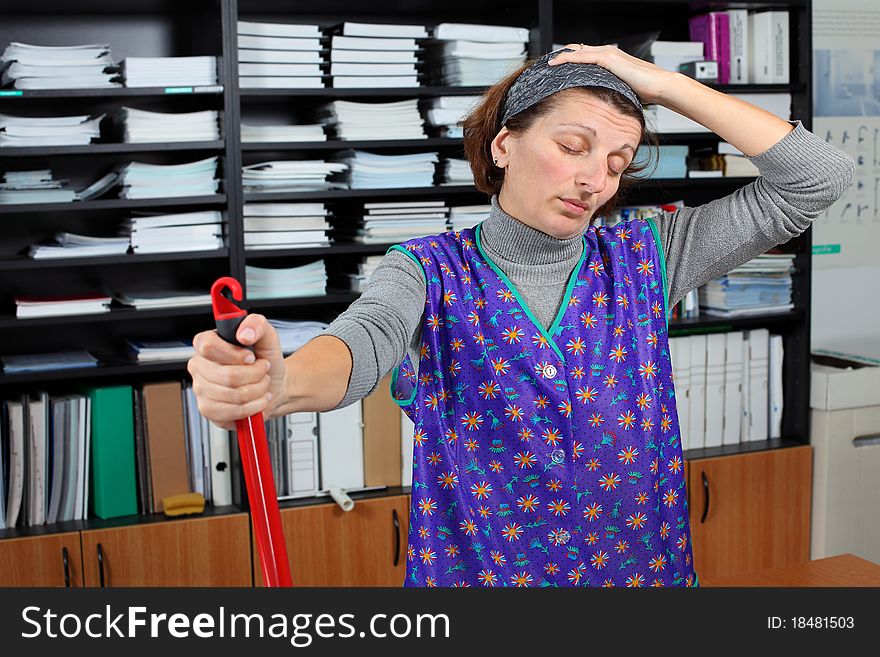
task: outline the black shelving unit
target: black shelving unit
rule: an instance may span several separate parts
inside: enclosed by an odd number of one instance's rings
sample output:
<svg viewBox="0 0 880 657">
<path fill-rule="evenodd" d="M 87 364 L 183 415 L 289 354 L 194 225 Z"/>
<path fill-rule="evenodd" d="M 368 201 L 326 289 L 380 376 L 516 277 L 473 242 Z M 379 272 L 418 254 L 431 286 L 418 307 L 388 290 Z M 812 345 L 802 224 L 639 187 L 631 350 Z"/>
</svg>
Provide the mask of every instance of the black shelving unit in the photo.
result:
<svg viewBox="0 0 880 657">
<path fill-rule="evenodd" d="M 382 151 L 462 150 L 461 140 L 432 137 L 422 140 L 242 144 L 239 126 L 253 109 L 275 112 L 314 107 L 337 98 L 389 102 L 397 99 L 480 94 L 484 88 L 426 86 L 413 89 L 238 89 L 237 19 L 317 24 L 327 28 L 344 20 L 432 25 L 441 22 L 493 23 L 529 27 L 532 56 L 551 50 L 554 43 L 609 41 L 616 37 L 660 30 L 662 40 L 687 40 L 687 17 L 705 10 L 724 7 L 789 9 L 791 20 L 791 85 L 718 86 L 728 93 L 791 93 L 793 116 L 811 128 L 811 83 L 810 0 L 723 3 L 686 0 L 538 0 L 502 5 L 482 0 L 428 0 L 420 2 L 329 0 L 316 4 L 286 0 L 192 0 L 181 4 L 157 0 L 110 1 L 6 0 L 0 8 L 0 47 L 11 41 L 46 44 L 110 43 L 116 60 L 127 56 L 216 55 L 219 63 L 218 85 L 207 87 L 171 87 L 32 91 L 0 90 L 0 114 L 43 114 L 102 113 L 125 106 L 164 110 L 220 109 L 223 139 L 207 142 L 123 144 L 107 140 L 87 146 L 0 149 L 0 171 L 52 167 L 58 162 L 88 170 L 97 161 L 109 165 L 145 157 L 155 162 L 195 160 L 200 153 L 220 155 L 221 193 L 204 197 L 136 200 L 105 198 L 83 202 L 0 206 L 0 218 L 10 229 L 0 240 L 0 330 L 7 353 L 61 350 L 82 341 L 103 357 L 101 367 L 0 375 L 0 397 L 40 386 L 59 390 L 83 382 L 139 381 L 186 377 L 185 362 L 138 364 L 125 360 L 119 337 L 181 337 L 213 325 L 208 308 L 138 311 L 117 309 L 100 316 L 21 320 L 10 317 L 9 299 L 14 295 L 49 290 L 59 294 L 101 290 L 109 293 L 125 285 L 150 281 L 205 288 L 219 275 L 233 275 L 244 283 L 245 264 L 270 262 L 284 267 L 302 263 L 306 259 L 327 258 L 331 281 L 350 271 L 358 256 L 383 253 L 389 245 L 364 245 L 338 240 L 330 247 L 269 251 L 244 249 L 242 203 L 266 201 L 324 201 L 334 208 L 351 209 L 364 200 L 447 199 L 464 204 L 488 201 L 472 186 L 260 194 L 244 194 L 241 183 L 241 164 L 304 154 L 322 159 L 348 147 Z M 38 260 L 21 256 L 28 239 L 87 225 L 111 232 L 114 225 L 136 210 L 183 211 L 201 208 L 220 209 L 227 223 L 227 247 L 217 251 Z M 730 319 L 704 317 L 671 323 L 672 335 L 766 327 L 785 336 L 785 439 L 686 453 L 688 459 L 780 448 L 808 443 L 811 241 L 810 231 L 784 247 L 795 255 L 794 311 L 770 316 Z M 630 190 L 627 202 L 665 202 L 682 198 L 691 206 L 731 193 L 752 179 L 646 180 Z M 332 288 L 322 297 L 252 300 L 246 306 L 264 313 L 316 314 L 330 320 L 359 294 Z M 705 145 L 719 139 L 711 133 L 661 135 L 661 143 Z M 0 538 L 98 527 L 92 521 L 80 526 L 54 526 L 0 533 Z M 346 228 L 347 212 L 339 211 L 334 218 L 335 228 Z M 164 517 L 144 516 L 128 522 L 160 522 Z M 94 170 L 93 181 L 105 172 Z M 216 513 L 241 510 L 236 506 Z"/>
</svg>

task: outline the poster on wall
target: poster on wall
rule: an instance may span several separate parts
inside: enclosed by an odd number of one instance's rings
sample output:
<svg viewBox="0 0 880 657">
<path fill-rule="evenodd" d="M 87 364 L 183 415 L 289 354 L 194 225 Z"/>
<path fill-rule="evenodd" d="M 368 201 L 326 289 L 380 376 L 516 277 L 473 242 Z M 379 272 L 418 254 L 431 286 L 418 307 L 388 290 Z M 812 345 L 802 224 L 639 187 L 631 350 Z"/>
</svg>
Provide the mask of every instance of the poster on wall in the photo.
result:
<svg viewBox="0 0 880 657">
<path fill-rule="evenodd" d="M 856 166 L 852 184 L 838 201 L 820 216 L 813 229 L 813 267 L 820 269 L 877 265 L 876 245 L 880 232 L 880 3 L 876 0 L 813 0 L 813 132 L 853 156 Z"/>
</svg>

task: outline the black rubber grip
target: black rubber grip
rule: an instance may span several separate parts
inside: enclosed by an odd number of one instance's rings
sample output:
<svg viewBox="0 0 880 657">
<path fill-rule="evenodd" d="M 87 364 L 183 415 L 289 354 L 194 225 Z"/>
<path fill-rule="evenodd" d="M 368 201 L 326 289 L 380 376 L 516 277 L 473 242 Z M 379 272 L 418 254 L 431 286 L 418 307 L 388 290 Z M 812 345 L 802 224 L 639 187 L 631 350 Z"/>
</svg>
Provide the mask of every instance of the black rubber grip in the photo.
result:
<svg viewBox="0 0 880 657">
<path fill-rule="evenodd" d="M 239 346 L 244 346 L 239 343 L 236 337 L 237 330 L 241 323 L 244 319 L 246 315 L 241 315 L 243 316 L 226 319 L 217 320 L 216 323 L 217 331 L 221 338 L 230 343 Z"/>
</svg>

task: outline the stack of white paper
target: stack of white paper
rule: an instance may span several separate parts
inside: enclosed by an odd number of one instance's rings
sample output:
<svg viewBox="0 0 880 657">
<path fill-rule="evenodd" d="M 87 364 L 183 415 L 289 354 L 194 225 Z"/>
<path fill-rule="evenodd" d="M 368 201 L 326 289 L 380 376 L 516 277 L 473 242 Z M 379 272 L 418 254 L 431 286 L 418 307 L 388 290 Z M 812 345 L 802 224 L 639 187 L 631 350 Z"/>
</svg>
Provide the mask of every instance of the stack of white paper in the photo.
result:
<svg viewBox="0 0 880 657">
<path fill-rule="evenodd" d="M 112 297 L 99 295 L 57 298 L 39 297 L 14 297 L 17 318 L 28 318 L 101 313 L 109 311 Z"/>
<path fill-rule="evenodd" d="M 104 118 L 103 114 L 93 118 L 86 115 L 78 116 L 38 117 L 24 117 L 4 115 L 0 114 L 0 147 L 53 146 L 84 145 L 100 137 L 100 122 Z"/>
<path fill-rule="evenodd" d="M 35 259 L 85 257 L 102 256 L 125 255 L 128 251 L 130 244 L 128 237 L 96 237 L 64 232 L 56 234 L 52 243 L 32 245 L 29 249 L 29 256 Z"/>
<path fill-rule="evenodd" d="M 6 85 L 11 82 L 16 89 L 64 89 L 117 87 L 121 85 L 113 80 L 117 75 L 108 44 L 94 44 L 70 46 L 41 46 L 12 42 L 5 50 L 0 58 L 0 69 L 10 64 L 3 72 L 2 84 Z"/>
<path fill-rule="evenodd" d="M 67 187 L 69 180 L 55 180 L 51 170 L 37 170 L 35 171 L 12 171 L 4 173 L 4 182 L 0 184 L 0 204 L 54 203 L 59 202 L 69 202 L 75 200 L 77 192 Z"/>
<path fill-rule="evenodd" d="M 424 121 L 419 112 L 417 99 L 385 103 L 352 102 L 336 100 L 321 108 L 320 115 L 322 122 L 333 130 L 338 139 L 347 140 L 374 140 L 423 139 L 427 137 L 424 128 Z"/>
<path fill-rule="evenodd" d="M 793 254 L 764 254 L 701 287 L 699 291 L 700 306 L 707 314 L 726 317 L 734 317 L 786 311 L 794 308 L 791 300 L 792 288 Z"/>
<path fill-rule="evenodd" d="M 445 158 L 443 161 L 443 185 L 474 185 L 474 180 L 473 175 L 468 161 L 464 159 Z"/>
<path fill-rule="evenodd" d="M 485 219 L 486 219 L 491 209 L 491 205 L 485 204 L 484 205 L 454 206 L 449 209 L 449 220 L 451 230 L 458 232 L 466 228 L 472 228 Z"/>
<path fill-rule="evenodd" d="M 345 177 L 350 189 L 374 189 L 416 187 L 429 187 L 433 185 L 436 165 L 439 159 L 437 152 L 432 152 L 401 155 L 381 155 L 358 150 L 347 150 L 340 153 L 341 161 L 347 164 L 349 169 Z"/>
<path fill-rule="evenodd" d="M 132 251 L 139 254 L 215 250 L 223 247 L 223 217 L 219 211 L 201 211 L 196 212 L 130 217 L 123 225 L 122 232 L 129 236 Z"/>
<path fill-rule="evenodd" d="M 451 86 L 487 86 L 493 84 L 521 65 L 526 60 L 526 45 L 529 39 L 528 28 L 469 24 L 444 23 L 436 26 L 433 31 L 433 38 L 442 42 L 430 50 L 433 75 L 443 84 Z"/>
<path fill-rule="evenodd" d="M 243 143 L 301 142 L 326 141 L 326 136 L 322 124 L 284 125 L 258 125 L 241 123 L 241 138 Z"/>
<path fill-rule="evenodd" d="M 384 257 L 383 255 L 372 255 L 362 259 L 358 266 L 358 272 L 355 274 L 349 274 L 350 284 L 350 289 L 355 292 L 362 293 L 366 290 L 369 280 L 373 273 Z"/>
<path fill-rule="evenodd" d="M 214 156 L 201 160 L 182 164 L 164 165 L 131 162 L 121 169 L 120 176 L 122 187 L 119 197 L 129 199 L 162 198 L 209 195 L 218 192 L 220 181 L 216 177 L 218 157 Z"/>
<path fill-rule="evenodd" d="M 333 87 L 340 88 L 377 87 L 419 87 L 419 76 L 416 66 L 417 39 L 427 38 L 428 34 L 423 25 L 372 24 L 345 22 L 332 38 L 331 47 L 331 73 Z"/>
<path fill-rule="evenodd" d="M 323 332 L 329 325 L 319 321 L 294 321 L 275 319 L 268 319 L 269 323 L 276 329 L 280 341 L 282 352 L 286 355 L 292 353 L 304 345 L 310 340 Z"/>
<path fill-rule="evenodd" d="M 297 267 L 278 269 L 261 268 L 250 265 L 246 266 L 247 294 L 249 300 L 320 296 L 326 294 L 327 273 L 324 260 L 318 260 L 309 264 Z"/>
<path fill-rule="evenodd" d="M 345 188 L 343 183 L 329 181 L 327 177 L 346 171 L 348 167 L 346 164 L 321 160 L 290 160 L 286 161 L 269 161 L 243 166 L 242 172 L 243 191 L 247 193 L 262 193 L 312 191 Z"/>
<path fill-rule="evenodd" d="M 212 303 L 210 294 L 192 290 L 194 291 L 160 291 L 120 292 L 116 293 L 115 298 L 121 304 L 132 307 L 138 310 L 145 310 L 208 305 Z"/>
<path fill-rule="evenodd" d="M 263 250 L 330 246 L 330 241 L 327 232 L 331 227 L 327 220 L 329 213 L 323 203 L 245 203 L 243 208 L 244 218 L 244 235 L 245 247 L 250 250 Z"/>
<path fill-rule="evenodd" d="M 444 201 L 423 201 L 419 202 L 388 202 L 368 203 L 364 206 L 366 214 L 362 217 L 361 226 L 354 234 L 353 240 L 367 244 L 391 244 L 405 241 L 415 237 L 446 232 L 448 211 Z"/>
<path fill-rule="evenodd" d="M 322 34 L 318 25 L 290 24 L 238 21 L 239 84 L 241 88 L 284 88 L 295 89 L 324 87 L 321 66 L 324 62 L 320 41 Z"/>
<path fill-rule="evenodd" d="M 125 339 L 126 344 L 133 359 L 140 363 L 161 362 L 188 360 L 194 353 L 194 349 L 190 341 L 180 340 L 146 341 L 138 341 Z"/>
<path fill-rule="evenodd" d="M 653 131 L 661 133 L 697 132 L 711 132 L 708 128 L 662 105 L 650 105 L 645 108 L 645 119 Z M 735 97 L 760 107 L 787 121 L 791 119 L 791 93 L 770 93 L 768 94 L 729 94 Z"/>
<path fill-rule="evenodd" d="M 441 96 L 430 100 L 430 107 L 427 111 L 426 116 L 429 124 L 437 129 L 441 137 L 462 139 L 463 133 L 461 123 L 468 114 L 480 102 L 481 96 Z"/>
<path fill-rule="evenodd" d="M 220 139 L 219 122 L 219 114 L 217 110 L 207 110 L 185 113 L 155 112 L 123 107 L 120 116 L 123 126 L 123 140 L 127 143 L 210 141 Z"/>
<path fill-rule="evenodd" d="M 688 41 L 657 41 L 653 42 L 650 47 L 649 60 L 658 67 L 678 73 L 680 65 L 689 62 L 700 61 L 704 59 L 704 42 Z"/>
<path fill-rule="evenodd" d="M 128 57 L 123 60 L 122 67 L 126 87 L 206 86 L 212 86 L 217 84 L 217 73 L 216 56 L 190 56 L 188 57 Z"/>
<path fill-rule="evenodd" d="M 0 364 L 2 364 L 3 371 L 9 374 L 33 371 L 43 371 L 96 366 L 99 362 L 93 355 L 83 350 L 37 354 L 0 356 Z"/>
</svg>

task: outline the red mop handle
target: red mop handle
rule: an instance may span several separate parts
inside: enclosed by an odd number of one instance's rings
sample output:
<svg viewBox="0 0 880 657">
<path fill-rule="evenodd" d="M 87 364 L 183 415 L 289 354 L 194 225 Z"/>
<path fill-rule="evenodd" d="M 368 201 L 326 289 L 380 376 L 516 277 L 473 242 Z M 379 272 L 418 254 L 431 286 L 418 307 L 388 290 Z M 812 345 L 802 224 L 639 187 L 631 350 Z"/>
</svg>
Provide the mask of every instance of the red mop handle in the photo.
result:
<svg viewBox="0 0 880 657">
<path fill-rule="evenodd" d="M 270 587 L 291 587 L 292 583 L 286 547 L 283 532 L 262 413 L 258 413 L 250 417 L 236 421 L 236 426 L 240 453 L 264 582 Z M 211 295 L 215 319 L 219 336 L 228 342 L 241 346 L 235 337 L 238 327 L 248 312 L 237 305 L 242 299 L 242 288 L 238 281 L 230 277 L 221 277 L 211 287 Z"/>
</svg>

